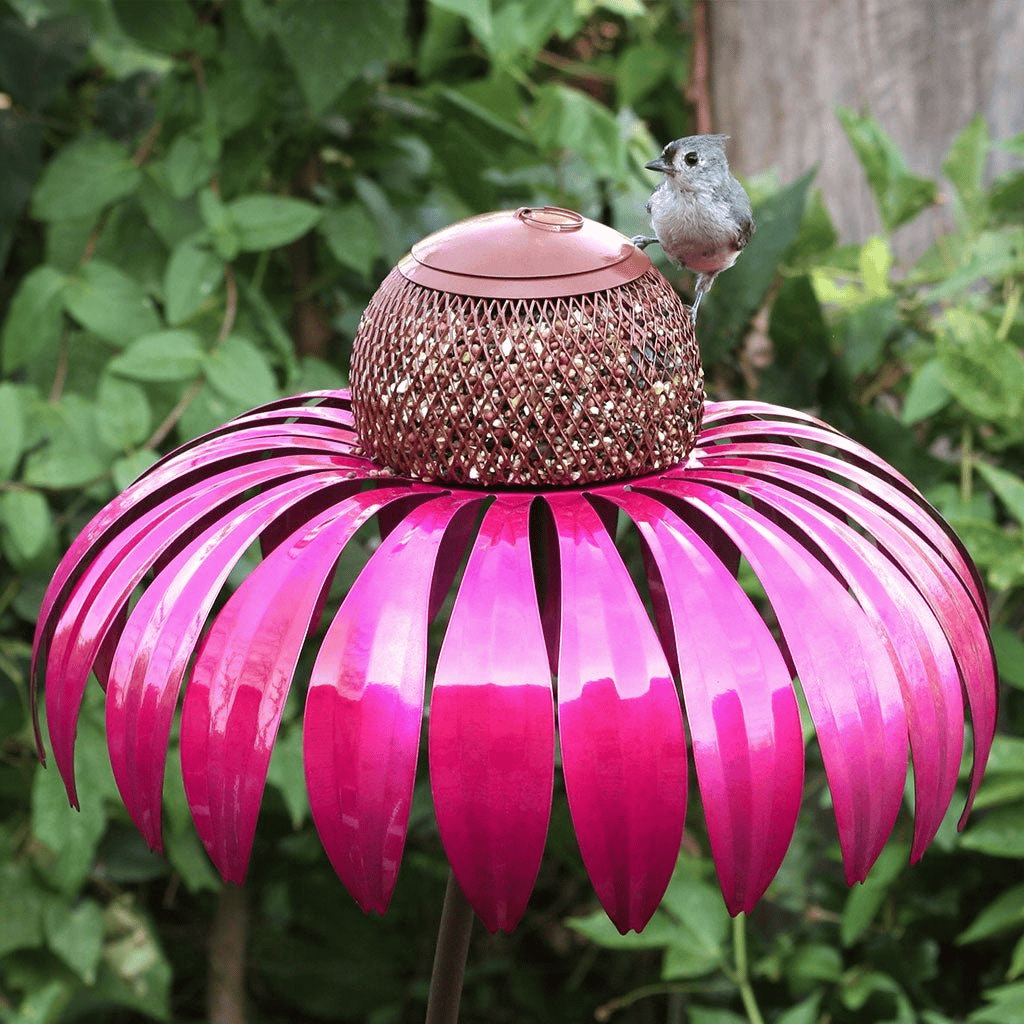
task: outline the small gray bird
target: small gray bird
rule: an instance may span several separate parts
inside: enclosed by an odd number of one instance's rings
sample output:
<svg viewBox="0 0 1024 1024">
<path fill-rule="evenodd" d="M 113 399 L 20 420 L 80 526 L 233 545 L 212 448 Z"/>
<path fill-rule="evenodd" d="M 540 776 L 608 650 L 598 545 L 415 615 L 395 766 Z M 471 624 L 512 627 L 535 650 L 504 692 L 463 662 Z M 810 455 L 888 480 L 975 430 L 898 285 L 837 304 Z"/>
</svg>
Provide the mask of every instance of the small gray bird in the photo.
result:
<svg viewBox="0 0 1024 1024">
<path fill-rule="evenodd" d="M 646 205 L 656 237 L 638 235 L 630 241 L 641 250 L 656 240 L 671 260 L 696 272 L 697 276 L 692 312 L 695 320 L 699 303 L 719 272 L 732 266 L 755 230 L 749 198 L 741 185 L 730 173 L 724 147 L 726 135 L 698 135 L 675 140 L 665 146 L 660 157 L 647 163 L 646 168 L 664 173 L 665 177 Z"/>
</svg>

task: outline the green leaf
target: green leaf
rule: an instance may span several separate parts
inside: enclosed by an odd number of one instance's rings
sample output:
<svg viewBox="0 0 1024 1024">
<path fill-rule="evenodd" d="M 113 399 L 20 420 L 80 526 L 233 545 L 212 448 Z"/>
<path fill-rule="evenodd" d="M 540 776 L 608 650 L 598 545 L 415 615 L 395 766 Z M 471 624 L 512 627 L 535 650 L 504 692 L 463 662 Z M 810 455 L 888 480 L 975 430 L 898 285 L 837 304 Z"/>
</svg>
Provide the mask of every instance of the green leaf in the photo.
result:
<svg viewBox="0 0 1024 1024">
<path fill-rule="evenodd" d="M 25 422 L 17 387 L 9 382 L 1 382 L 0 387 L 0 481 L 9 480 L 16 469 L 24 447 Z"/>
<path fill-rule="evenodd" d="M 89 985 L 93 984 L 96 979 L 96 970 L 102 954 L 105 922 L 103 908 L 93 900 L 85 899 L 73 910 L 66 905 L 52 904 L 45 917 L 45 924 L 48 946 Z"/>
<path fill-rule="evenodd" d="M 123 30 L 149 48 L 165 53 L 172 54 L 190 48 L 192 37 L 198 26 L 196 16 L 185 0 L 162 0 L 158 3 L 142 2 L 135 0 L 113 0 L 114 11 Z"/>
<path fill-rule="evenodd" d="M 99 436 L 106 445 L 116 451 L 126 451 L 142 443 L 148 436 L 152 420 L 149 402 L 144 390 L 136 384 L 105 374 L 101 380 L 97 397 L 96 419 Z"/>
<path fill-rule="evenodd" d="M 112 471 L 115 486 L 119 492 L 123 491 L 145 471 L 158 460 L 158 455 L 147 449 L 141 449 L 113 462 Z"/>
<path fill-rule="evenodd" d="M 876 120 L 869 116 L 859 116 L 853 110 L 839 106 L 836 112 L 849 141 L 865 171 L 883 226 L 891 232 L 937 201 L 938 195 L 935 182 L 912 174 L 907 167 L 899 148 Z"/>
<path fill-rule="evenodd" d="M 941 333 L 938 353 L 942 368 L 943 383 L 956 400 L 971 413 L 986 421 L 1014 420 L 1020 415 L 1024 398 L 1024 356 L 1012 345 L 998 339 L 992 326 L 980 315 L 967 309 L 956 307 L 947 310 L 938 324 Z"/>
<path fill-rule="evenodd" d="M 387 62 L 398 53 L 403 40 L 406 18 L 406 0 L 378 0 L 373 6 L 373 16 L 368 18 L 366 8 L 360 3 L 323 0 L 291 0 L 279 5 L 273 29 L 287 60 L 292 68 L 314 116 L 324 113 L 349 85 L 357 79 L 373 72 L 382 78 Z"/>
<path fill-rule="evenodd" d="M 203 891 L 216 892 L 222 887 L 222 883 L 192 825 L 190 820 L 186 827 L 166 832 L 164 838 L 165 854 L 174 868 L 180 875 L 189 892 L 196 893 Z"/>
<path fill-rule="evenodd" d="M 303 764 L 302 745 L 302 728 L 294 724 L 282 730 L 274 746 L 267 776 L 267 782 L 279 790 L 291 817 L 292 827 L 297 831 L 308 818 L 310 811 Z"/>
<path fill-rule="evenodd" d="M 117 268 L 96 259 L 83 267 L 79 275 L 70 279 L 63 292 L 66 310 L 80 323 L 105 340 L 120 346 L 159 329 L 160 321 L 151 300 L 137 283 Z"/>
<path fill-rule="evenodd" d="M 664 956 L 662 967 L 662 980 L 700 977 L 718 969 L 725 957 L 725 943 L 729 929 L 729 917 L 720 890 L 690 873 L 690 866 L 684 861 L 676 869 L 662 903 L 662 908 L 674 918 L 676 925 Z"/>
<path fill-rule="evenodd" d="M 491 0 L 429 0 L 432 6 L 461 16 L 466 20 L 473 35 L 487 46 L 490 42 L 493 33 L 492 10 Z"/>
<path fill-rule="evenodd" d="M 978 461 L 974 464 L 978 472 L 995 493 L 1018 523 L 1024 526 L 1024 481 L 1019 476 L 990 464 Z"/>
<path fill-rule="evenodd" d="M 237 275 L 236 280 L 241 293 L 255 315 L 256 322 L 283 364 L 286 387 L 296 387 L 295 382 L 299 369 L 292 340 L 281 324 L 275 311 L 265 296 L 241 275 Z"/>
<path fill-rule="evenodd" d="M 164 176 L 171 194 L 178 199 L 185 199 L 209 181 L 216 167 L 217 154 L 210 154 L 196 131 L 178 135 L 171 145 L 164 162 Z"/>
<path fill-rule="evenodd" d="M 819 982 L 836 982 L 840 979 L 842 970 L 842 956 L 837 948 L 825 944 L 809 942 L 796 948 L 786 964 L 786 973 L 790 986 L 798 995 L 807 991 Z"/>
<path fill-rule="evenodd" d="M 866 296 L 875 299 L 890 296 L 889 277 L 893 261 L 892 251 L 887 240 L 875 235 L 861 246 L 858 263 Z"/>
<path fill-rule="evenodd" d="M 3 545 L 6 555 L 17 565 L 23 565 L 35 559 L 49 546 L 55 546 L 56 531 L 46 499 L 38 491 L 21 489 L 7 491 L 0 495 L 0 523 L 3 527 Z"/>
<path fill-rule="evenodd" d="M 957 210 L 961 228 L 978 227 L 984 220 L 986 215 L 984 189 L 984 175 L 990 143 L 988 131 L 984 116 L 979 112 L 960 133 L 954 141 L 943 163 L 943 170 L 953 187 L 958 201 Z"/>
<path fill-rule="evenodd" d="M 895 295 L 854 306 L 841 318 L 842 346 L 840 357 L 844 369 L 852 377 L 877 369 L 882 361 L 888 339 L 900 329 L 899 304 Z"/>
<path fill-rule="evenodd" d="M 688 1011 L 690 1024 L 747 1024 L 748 1018 L 740 1016 L 727 1010 L 690 1005 Z"/>
<path fill-rule="evenodd" d="M 619 104 L 626 107 L 633 107 L 638 99 L 642 98 L 667 77 L 676 57 L 667 49 L 650 40 L 630 46 L 624 51 L 616 63 L 615 70 L 616 87 Z"/>
<path fill-rule="evenodd" d="M 138 200 L 150 225 L 168 247 L 172 249 L 180 242 L 202 230 L 204 226 L 197 198 L 191 195 L 188 199 L 176 199 L 171 194 L 162 165 L 156 164 L 147 167 L 138 195 Z"/>
<path fill-rule="evenodd" d="M 941 409 L 950 401 L 951 395 L 944 382 L 944 372 L 940 360 L 934 357 L 921 365 L 912 375 L 901 412 L 901 422 L 908 426 L 918 423 L 933 415 Z"/>
<path fill-rule="evenodd" d="M 1012 953 L 1010 965 L 1007 971 L 1006 978 L 1011 981 L 1019 977 L 1024 971 L 1024 936 L 1022 936 L 1016 944 Z"/>
<path fill-rule="evenodd" d="M 1000 733 L 993 738 L 986 770 L 989 775 L 999 775 L 1003 774 L 1024 775 L 1024 737 L 1012 736 Z"/>
<path fill-rule="evenodd" d="M 786 278 L 772 306 L 769 323 L 769 333 L 775 357 L 773 363 L 764 370 L 761 376 L 761 397 L 766 401 L 787 401 L 798 407 L 812 406 L 817 402 L 818 386 L 830 363 L 830 333 L 808 276 Z"/>
<path fill-rule="evenodd" d="M 819 1017 L 818 1013 L 823 994 L 820 990 L 814 993 L 800 1003 L 786 1011 L 777 1019 L 776 1024 L 817 1024 Z"/>
<path fill-rule="evenodd" d="M 244 251 L 260 251 L 280 247 L 307 233 L 319 221 L 321 214 L 320 208 L 308 202 L 292 198 L 254 195 L 238 199 L 229 204 L 227 208 L 231 224 L 238 239 L 240 249 Z"/>
<path fill-rule="evenodd" d="M 596 176 L 619 180 L 624 176 L 626 161 L 625 144 L 616 121 L 609 110 L 581 91 L 553 83 L 537 90 L 537 97 L 530 114 L 531 123 L 536 141 L 541 148 L 553 154 L 567 151 L 582 157 Z"/>
<path fill-rule="evenodd" d="M 972 943 L 1013 928 L 1024 926 L 1024 884 L 1013 887 L 1005 891 L 982 911 L 968 927 L 955 939 L 958 945 Z"/>
<path fill-rule="evenodd" d="M 204 371 L 208 382 L 219 394 L 232 401 L 251 407 L 275 400 L 280 397 L 275 378 L 264 354 L 249 341 L 233 334 L 206 357 Z"/>
<path fill-rule="evenodd" d="M 5 91 L 20 104 L 34 112 L 41 111 L 55 98 L 86 52 L 87 42 L 86 24 L 83 18 L 73 16 L 50 18 L 27 25 L 14 17 L 7 17 L 0 28 L 0 81 Z"/>
<path fill-rule="evenodd" d="M 10 373 L 22 367 L 38 354 L 54 344 L 59 337 L 63 322 L 62 292 L 67 280 L 63 274 L 49 266 L 42 265 L 35 268 L 23 278 L 10 303 L 0 339 L 2 346 L 2 368 L 4 373 Z"/>
<path fill-rule="evenodd" d="M 43 917 L 46 893 L 39 889 L 33 879 L 31 871 L 26 863 L 4 859 L 0 861 L 0 918 L 4 923 L 0 931 L 0 957 L 14 950 L 40 946 L 43 942 Z"/>
<path fill-rule="evenodd" d="M 871 924 L 888 895 L 893 884 L 907 865 L 909 849 L 904 844 L 890 843 L 883 850 L 864 882 L 850 889 L 843 912 L 840 930 L 840 935 L 843 946 L 848 947 L 860 940 Z"/>
<path fill-rule="evenodd" d="M 86 136 L 67 145 L 47 164 L 35 189 L 32 201 L 32 216 L 42 220 L 51 221 L 78 218 L 94 215 L 111 203 L 133 193 L 141 183 L 141 171 L 132 163 L 126 148 L 104 137 Z"/>
<path fill-rule="evenodd" d="M 186 238 L 176 245 L 167 264 L 164 280 L 165 313 L 168 323 L 175 326 L 187 320 L 209 302 L 219 287 L 224 277 L 224 263 L 216 254 L 196 244 L 195 238 Z"/>
<path fill-rule="evenodd" d="M 211 232 L 216 250 L 224 262 L 230 262 L 236 258 L 240 247 L 238 237 L 233 228 L 232 220 L 226 206 L 217 194 L 210 188 L 204 188 L 199 193 L 199 208 L 204 222 Z"/>
<path fill-rule="evenodd" d="M 995 809 L 970 826 L 961 838 L 960 844 L 963 848 L 996 856 L 1024 858 L 1024 805 Z"/>
<path fill-rule="evenodd" d="M 360 203 L 351 203 L 327 210 L 319 223 L 319 230 L 334 257 L 343 265 L 369 278 L 375 262 L 382 254 L 379 236 L 375 223 Z"/>
<path fill-rule="evenodd" d="M 144 913 L 135 908 L 132 895 L 126 894 L 109 905 L 106 912 L 106 941 L 97 982 L 91 994 L 102 1000 L 121 1004 L 160 1020 L 170 1020 L 169 1003 L 171 968 L 161 948 L 153 926 Z"/>
<path fill-rule="evenodd" d="M 182 381 L 192 379 L 200 373 L 205 356 L 198 337 L 194 332 L 180 329 L 155 332 L 138 339 L 108 365 L 110 372 L 136 380 L 146 382 Z"/>
<path fill-rule="evenodd" d="M 815 172 L 810 170 L 783 189 L 756 205 L 754 212 L 756 231 L 734 266 L 719 276 L 701 308 L 701 317 L 708 330 L 700 341 L 705 360 L 710 363 L 723 356 L 738 343 L 750 319 L 763 302 L 775 279 L 782 256 L 797 237 L 806 205 L 807 193 Z"/>
<path fill-rule="evenodd" d="M 1019 689 L 1024 689 L 1024 641 L 1004 625 L 996 624 L 991 627 L 991 636 L 1001 681 Z"/>
<path fill-rule="evenodd" d="M 55 403 L 39 403 L 27 417 L 30 438 L 39 437 L 39 447 L 28 455 L 25 462 L 24 483 L 41 488 L 70 489 L 82 486 L 106 474 L 112 454 L 99 438 L 94 403 L 70 392 Z"/>
<path fill-rule="evenodd" d="M 4 1024 L 56 1024 L 61 1019 L 65 1008 L 72 998 L 71 986 L 66 981 L 56 980 L 46 983 L 42 987 L 33 990 L 20 1002 L 16 1013 L 4 1015 Z"/>
</svg>

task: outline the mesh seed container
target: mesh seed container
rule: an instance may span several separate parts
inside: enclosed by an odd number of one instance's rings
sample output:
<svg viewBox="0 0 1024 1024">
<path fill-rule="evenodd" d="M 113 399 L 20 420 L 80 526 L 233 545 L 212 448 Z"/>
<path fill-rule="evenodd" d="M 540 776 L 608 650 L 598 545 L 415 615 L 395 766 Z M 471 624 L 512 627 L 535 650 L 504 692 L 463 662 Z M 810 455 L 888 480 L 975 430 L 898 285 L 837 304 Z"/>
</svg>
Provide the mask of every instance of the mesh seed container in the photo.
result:
<svg viewBox="0 0 1024 1024">
<path fill-rule="evenodd" d="M 351 358 L 351 391 L 356 427 L 369 457 L 396 474 L 424 480 L 483 485 L 566 486 L 638 475 L 683 461 L 697 438 L 703 409 L 703 377 L 689 311 L 647 256 L 618 232 L 566 209 L 546 207 L 502 211 L 470 218 L 420 240 L 384 281 L 362 315 Z"/>
</svg>

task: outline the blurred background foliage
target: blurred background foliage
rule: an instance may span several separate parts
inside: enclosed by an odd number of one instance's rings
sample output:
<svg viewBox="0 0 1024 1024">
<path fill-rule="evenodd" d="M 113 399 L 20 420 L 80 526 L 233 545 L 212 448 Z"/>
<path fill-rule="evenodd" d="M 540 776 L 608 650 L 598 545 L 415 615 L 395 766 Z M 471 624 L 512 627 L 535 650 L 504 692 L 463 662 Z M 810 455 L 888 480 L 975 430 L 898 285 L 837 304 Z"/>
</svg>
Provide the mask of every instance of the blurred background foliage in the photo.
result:
<svg viewBox="0 0 1024 1024">
<path fill-rule="evenodd" d="M 35 764 L 26 668 L 39 600 L 61 552 L 94 511 L 168 448 L 277 395 L 345 385 L 348 351 L 362 307 L 394 262 L 422 235 L 478 211 L 553 202 L 633 233 L 645 229 L 644 202 L 655 180 L 642 166 L 667 140 L 694 131 L 686 93 L 694 27 L 689 0 L 0 0 L 0 1004 L 0 1022 L 206 1020 L 208 992 L 230 951 L 223 929 L 248 923 L 245 985 L 249 1020 L 391 1023 L 421 1020 L 446 869 L 423 778 L 395 903 L 385 919 L 363 917 L 335 879 L 315 837 L 304 796 L 296 698 L 280 735 L 244 900 L 226 901 L 190 824 L 179 775 L 168 770 L 166 860 L 149 852 L 123 812 L 106 763 L 99 688 L 93 688 L 79 734 L 81 813 L 70 812 L 58 775 Z M 580 863 L 563 794 L 557 791 L 548 852 L 527 919 L 513 936 L 475 936 L 464 1003 L 464 1021 L 742 1023 L 751 990 L 768 1024 L 1015 1024 L 1024 1019 L 1024 377 L 1024 173 L 988 181 L 985 160 L 995 146 L 1024 157 L 1024 138 L 992 140 L 980 116 L 963 127 L 936 182 L 916 176 L 870 112 L 836 111 L 875 198 L 883 232 L 859 245 L 841 244 L 814 185 L 814 170 L 783 186 L 769 172 L 749 182 L 759 230 L 738 265 L 720 278 L 701 311 L 701 338 L 711 398 L 754 397 L 812 411 L 871 446 L 921 486 L 962 536 L 988 584 L 1002 683 L 1001 733 L 968 830 L 957 835 L 955 806 L 933 849 L 908 870 L 909 811 L 866 884 L 844 887 L 823 772 L 810 734 L 806 803 L 790 856 L 744 931 L 732 930 L 715 883 L 697 800 L 666 903 L 643 935 L 619 936 L 599 911 Z M 956 226 L 911 267 L 893 262 L 891 234 L 936 202 L 950 205 Z M 663 261 L 661 268 L 684 293 L 692 280 Z M 360 568 L 356 557 L 337 574 L 342 588 Z"/>
</svg>

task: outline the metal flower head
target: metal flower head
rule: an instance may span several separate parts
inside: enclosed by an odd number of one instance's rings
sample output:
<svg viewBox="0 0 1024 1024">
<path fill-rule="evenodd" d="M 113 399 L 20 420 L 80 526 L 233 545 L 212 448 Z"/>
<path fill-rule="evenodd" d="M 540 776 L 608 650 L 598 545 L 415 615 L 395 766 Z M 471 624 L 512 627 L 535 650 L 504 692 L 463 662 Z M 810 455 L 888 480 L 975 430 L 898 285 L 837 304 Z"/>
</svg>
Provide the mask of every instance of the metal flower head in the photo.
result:
<svg viewBox="0 0 1024 1024">
<path fill-rule="evenodd" d="M 105 684 L 109 757 L 129 813 L 149 843 L 158 849 L 165 751 L 182 686 L 181 752 L 186 794 L 202 841 L 226 879 L 245 875 L 274 739 L 303 644 L 316 631 L 336 563 L 359 529 L 375 519 L 382 539 L 324 631 L 305 696 L 304 765 L 313 818 L 333 867 L 363 909 L 385 911 L 400 869 L 426 701 L 429 622 L 463 570 L 429 690 L 429 768 L 439 831 L 458 883 L 489 930 L 512 929 L 522 917 L 539 868 L 550 814 L 557 742 L 576 838 L 599 899 L 620 931 L 643 928 L 660 902 L 680 850 L 692 756 L 718 877 L 730 912 L 750 910 L 773 878 L 791 841 L 801 797 L 804 751 L 794 678 L 805 696 L 827 773 L 848 882 L 864 879 L 894 826 L 913 758 L 915 860 L 934 836 L 953 795 L 963 751 L 965 702 L 974 726 L 973 799 L 995 728 L 995 682 L 982 585 L 962 545 L 909 482 L 865 448 L 808 415 L 754 402 L 707 403 L 700 427 L 700 373 L 689 319 L 643 255 L 612 231 L 548 209 L 459 225 L 455 239 L 504 228 L 493 267 L 479 254 L 438 267 L 451 249 L 426 240 L 369 307 L 353 366 L 354 400 L 346 392 L 300 395 L 248 413 L 167 456 L 95 517 L 62 560 L 43 603 L 33 657 L 46 676 L 46 711 L 55 760 L 73 801 L 75 724 L 90 670 Z M 647 581 L 638 588 L 615 544 L 617 523 L 631 523 L 641 540 Z M 264 559 L 214 614 L 230 570 L 258 538 Z M 741 558 L 755 571 L 770 604 L 769 624 L 735 579 Z M 580 284 L 575 298 L 550 283 L 552 263 Z M 462 277 L 460 295 L 442 287 L 445 273 Z M 584 234 L 594 254 L 575 266 Z"/>
</svg>

